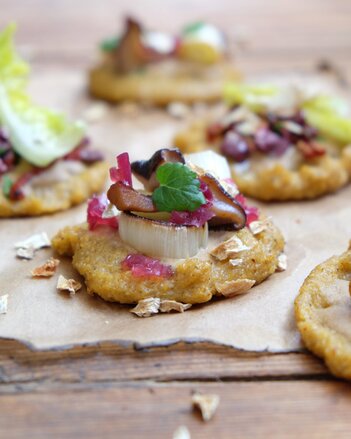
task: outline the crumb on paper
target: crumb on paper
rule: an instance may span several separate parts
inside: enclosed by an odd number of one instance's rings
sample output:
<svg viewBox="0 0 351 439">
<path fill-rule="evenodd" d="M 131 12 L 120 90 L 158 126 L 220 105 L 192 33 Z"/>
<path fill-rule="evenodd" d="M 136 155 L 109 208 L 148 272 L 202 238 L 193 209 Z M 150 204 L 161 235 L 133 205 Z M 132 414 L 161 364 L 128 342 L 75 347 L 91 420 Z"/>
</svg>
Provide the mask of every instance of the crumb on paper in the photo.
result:
<svg viewBox="0 0 351 439">
<path fill-rule="evenodd" d="M 217 282 L 215 286 L 217 291 L 222 295 L 226 297 L 230 297 L 246 293 L 248 291 L 252 288 L 255 283 L 255 280 L 249 279 L 237 279 L 239 280 L 227 281 L 225 282 L 220 284 L 218 283 Z"/>
<path fill-rule="evenodd" d="M 119 112 L 126 116 L 132 117 L 136 117 L 139 113 L 140 112 L 140 108 L 138 104 L 134 102 L 129 102 L 127 101 L 122 103 L 117 107 L 119 111 Z"/>
<path fill-rule="evenodd" d="M 163 299 L 165 300 L 161 300 L 159 311 L 162 312 L 178 311 L 178 312 L 182 313 L 186 310 L 190 308 L 192 305 L 190 304 L 186 304 L 178 302 L 174 300 Z"/>
<path fill-rule="evenodd" d="M 50 259 L 49 259 L 42 265 L 33 269 L 31 272 L 32 277 L 52 277 L 55 273 L 58 266 L 60 262 L 60 260 L 51 257 Z"/>
<path fill-rule="evenodd" d="M 181 102 L 171 102 L 167 107 L 167 112 L 173 117 L 177 119 L 182 119 L 189 115 L 190 110 L 188 105 L 185 104 Z"/>
<path fill-rule="evenodd" d="M 191 436 L 189 431 L 187 427 L 185 426 L 179 426 L 175 431 L 173 435 L 173 439 L 191 439 Z"/>
<path fill-rule="evenodd" d="M 20 259 L 25 259 L 29 260 L 33 259 L 34 255 L 35 252 L 33 247 L 28 247 L 30 248 L 21 248 L 17 249 L 16 256 Z"/>
<path fill-rule="evenodd" d="M 140 300 L 136 306 L 129 311 L 135 314 L 139 317 L 149 317 L 156 314 L 161 313 L 175 311 L 182 313 L 188 309 L 193 305 L 189 304 L 186 304 L 172 300 L 155 298 L 155 297 Z"/>
<path fill-rule="evenodd" d="M 279 272 L 285 271 L 287 268 L 287 258 L 286 254 L 282 253 L 278 256 L 278 262 L 276 271 Z"/>
<path fill-rule="evenodd" d="M 51 244 L 47 234 L 44 231 L 43 233 L 35 234 L 31 236 L 25 240 L 18 242 L 14 245 L 17 250 L 16 255 L 18 258 L 27 259 L 32 259 L 34 256 L 34 252 L 42 248 L 46 248 L 51 247 Z"/>
<path fill-rule="evenodd" d="M 0 314 L 5 314 L 7 313 L 8 305 L 8 294 L 6 294 L 1 296 L 0 297 Z"/>
<path fill-rule="evenodd" d="M 218 395 L 214 394 L 201 394 L 197 393 L 192 396 L 192 402 L 194 407 L 200 410 L 202 417 L 204 421 L 208 421 L 212 418 L 216 411 L 219 405 L 220 399 Z"/>
<path fill-rule="evenodd" d="M 80 290 L 82 286 L 81 283 L 73 279 L 67 279 L 62 275 L 60 275 L 58 279 L 57 286 L 57 290 L 62 291 L 68 291 L 73 296 L 76 292 Z"/>
<path fill-rule="evenodd" d="M 242 242 L 240 238 L 234 235 L 234 236 L 219 245 L 210 251 L 210 254 L 217 259 L 222 261 L 234 257 L 238 254 L 244 251 L 250 250 L 252 247 L 247 246 Z"/>
<path fill-rule="evenodd" d="M 108 106 L 106 103 L 102 102 L 96 102 L 91 105 L 84 110 L 82 116 L 84 120 L 90 123 L 100 122 L 99 121 L 104 118 L 108 111 Z"/>
</svg>

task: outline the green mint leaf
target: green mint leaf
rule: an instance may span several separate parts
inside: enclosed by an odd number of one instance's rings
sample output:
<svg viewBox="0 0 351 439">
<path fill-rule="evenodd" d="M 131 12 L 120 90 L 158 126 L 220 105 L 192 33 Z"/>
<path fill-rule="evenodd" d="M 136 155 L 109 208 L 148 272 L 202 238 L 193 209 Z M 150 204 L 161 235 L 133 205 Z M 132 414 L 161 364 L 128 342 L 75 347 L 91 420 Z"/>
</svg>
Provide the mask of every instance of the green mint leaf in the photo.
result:
<svg viewBox="0 0 351 439">
<path fill-rule="evenodd" d="M 205 197 L 200 189 L 200 182 L 196 174 L 186 166 L 180 163 L 165 163 L 158 168 L 156 172 L 156 177 L 160 185 L 152 194 L 152 198 L 155 205 L 159 211 L 164 211 L 168 212 L 175 211 L 194 211 L 202 205 L 206 203 Z"/>
<path fill-rule="evenodd" d="M 2 191 L 4 196 L 8 198 L 10 194 L 11 188 L 13 184 L 12 180 L 11 179 L 8 175 L 4 175 L 2 179 Z"/>
<path fill-rule="evenodd" d="M 100 45 L 101 50 L 105 51 L 106 52 L 110 52 L 117 48 L 118 44 L 119 46 L 120 37 L 112 37 L 102 41 Z"/>
</svg>

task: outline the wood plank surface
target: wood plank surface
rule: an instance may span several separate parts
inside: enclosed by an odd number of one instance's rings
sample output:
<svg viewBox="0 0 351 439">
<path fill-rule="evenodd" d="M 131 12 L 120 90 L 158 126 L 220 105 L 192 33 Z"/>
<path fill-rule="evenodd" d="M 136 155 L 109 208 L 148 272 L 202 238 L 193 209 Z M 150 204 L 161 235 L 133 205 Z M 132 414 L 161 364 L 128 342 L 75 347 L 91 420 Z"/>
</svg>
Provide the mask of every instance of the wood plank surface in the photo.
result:
<svg viewBox="0 0 351 439">
<path fill-rule="evenodd" d="M 170 347 L 139 350 L 135 346 L 123 347 L 108 343 L 95 346 L 83 346 L 61 351 L 35 352 L 17 342 L 0 340 L 0 438 L 42 439 L 57 438 L 170 438 L 178 426 L 187 425 L 193 438 L 349 438 L 351 427 L 351 390 L 350 385 L 332 378 L 321 361 L 306 352 L 274 355 L 239 352 L 223 346 L 177 344 Z M 174 31 L 189 20 L 205 19 L 222 26 L 237 43 L 236 60 L 246 74 L 283 73 L 293 70 L 312 71 L 324 59 L 346 79 L 351 79 L 351 0 L 265 0 L 205 0 L 102 0 L 0 0 L 0 28 L 10 21 L 18 21 L 18 43 L 21 50 L 39 71 L 47 69 L 73 69 L 80 71 L 89 67 L 96 58 L 96 43 L 120 27 L 120 18 L 128 12 L 140 17 L 149 25 Z M 220 406 L 213 420 L 206 424 L 192 411 L 190 400 L 193 391 L 220 394 Z"/>
</svg>

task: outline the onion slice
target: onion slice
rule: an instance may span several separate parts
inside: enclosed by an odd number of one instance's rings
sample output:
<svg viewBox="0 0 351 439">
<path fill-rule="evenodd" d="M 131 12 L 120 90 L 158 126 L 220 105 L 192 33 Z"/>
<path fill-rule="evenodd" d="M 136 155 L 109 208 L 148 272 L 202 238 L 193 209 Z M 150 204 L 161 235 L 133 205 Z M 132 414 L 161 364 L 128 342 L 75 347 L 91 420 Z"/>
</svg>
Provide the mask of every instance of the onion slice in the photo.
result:
<svg viewBox="0 0 351 439">
<path fill-rule="evenodd" d="M 122 240 L 136 250 L 148 256 L 179 259 L 188 258 L 196 255 L 201 248 L 206 248 L 208 241 L 208 229 L 207 222 L 203 227 L 187 226 L 178 226 L 163 222 L 140 217 L 136 216 L 132 214 L 123 212 L 119 217 L 119 233 Z"/>
</svg>

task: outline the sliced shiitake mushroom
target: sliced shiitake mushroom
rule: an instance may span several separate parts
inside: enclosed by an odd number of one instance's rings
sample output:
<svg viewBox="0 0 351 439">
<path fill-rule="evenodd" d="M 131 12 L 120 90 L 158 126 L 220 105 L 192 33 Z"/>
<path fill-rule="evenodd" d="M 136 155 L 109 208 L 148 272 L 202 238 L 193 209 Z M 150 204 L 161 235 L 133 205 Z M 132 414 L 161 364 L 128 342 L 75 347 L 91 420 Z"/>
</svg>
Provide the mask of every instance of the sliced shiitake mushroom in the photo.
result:
<svg viewBox="0 0 351 439">
<path fill-rule="evenodd" d="M 146 190 L 151 192 L 159 186 L 159 184 L 156 178 L 156 171 L 158 167 L 167 162 L 176 163 L 180 163 L 184 164 L 185 160 L 181 152 L 176 148 L 169 149 L 165 148 L 154 153 L 152 157 L 148 160 L 144 160 L 136 161 L 131 164 L 132 171 L 134 176 L 143 184 Z"/>
<path fill-rule="evenodd" d="M 117 182 L 112 184 L 107 193 L 107 196 L 110 202 L 120 210 L 125 211 L 152 212 L 156 212 L 157 210 L 153 203 L 151 196 L 149 196 L 137 191 L 130 186 L 125 184 L 122 182 Z"/>
<path fill-rule="evenodd" d="M 240 203 L 233 198 L 223 187 L 215 177 L 208 173 L 207 173 L 200 176 L 200 178 L 209 188 L 213 196 L 212 205 L 211 209 L 215 215 L 215 217 L 209 221 L 210 228 L 227 228 L 233 230 L 238 230 L 244 228 L 246 224 L 246 215 L 244 210 Z"/>
<path fill-rule="evenodd" d="M 132 18 L 128 18 L 126 21 L 126 30 L 112 54 L 114 61 L 114 66 L 118 72 L 123 74 L 142 67 L 148 63 L 158 61 L 164 58 L 166 56 L 145 45 L 142 40 L 143 30 L 140 24 Z"/>
</svg>

